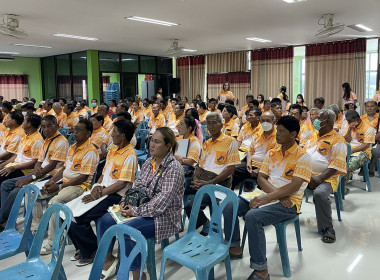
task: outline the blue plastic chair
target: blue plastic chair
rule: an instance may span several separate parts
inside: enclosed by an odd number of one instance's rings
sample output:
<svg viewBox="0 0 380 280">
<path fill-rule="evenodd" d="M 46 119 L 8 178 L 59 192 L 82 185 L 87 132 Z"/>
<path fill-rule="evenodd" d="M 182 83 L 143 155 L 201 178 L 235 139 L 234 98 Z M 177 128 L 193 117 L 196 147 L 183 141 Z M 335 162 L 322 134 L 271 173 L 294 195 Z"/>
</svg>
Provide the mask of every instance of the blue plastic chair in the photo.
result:
<svg viewBox="0 0 380 280">
<path fill-rule="evenodd" d="M 233 205 L 233 221 L 231 231 L 234 228 L 238 206 L 238 198 L 234 192 L 224 187 L 213 185 L 206 185 L 199 189 L 196 194 L 190 218 L 187 234 L 179 240 L 168 246 L 163 250 L 161 267 L 160 280 L 164 280 L 165 270 L 165 266 L 167 259 L 171 259 L 192 270 L 195 274 L 197 279 L 214 279 L 214 266 L 223 261 L 225 262 L 226 272 L 227 279 L 232 280 L 229 250 L 232 234 L 226 245 L 224 241 L 222 227 L 222 214 L 226 205 L 231 202 Z M 205 236 L 200 235 L 196 230 L 196 224 L 201 204 L 202 198 L 207 194 L 211 199 L 213 211 L 211 217 L 209 235 Z M 221 197 L 222 196 L 225 198 L 218 204 L 216 196 Z"/>
<path fill-rule="evenodd" d="M 345 198 L 345 179 L 346 175 L 341 175 L 339 179 L 340 189 L 341 194 L 343 201 Z M 348 142 L 347 144 L 347 151 L 346 166 L 347 170 L 349 166 L 349 164 L 351 153 L 351 146 Z"/>
<path fill-rule="evenodd" d="M 342 221 L 340 211 L 344 211 L 342 209 L 343 206 L 341 192 L 340 190 L 341 180 L 339 180 L 337 189 L 333 192 L 335 200 L 336 208 L 338 219 L 340 222 Z M 308 197 L 311 195 L 313 195 L 314 191 L 308 188 L 306 188 L 304 192 L 306 202 L 308 202 Z"/>
<path fill-rule="evenodd" d="M 370 192 L 372 192 L 371 184 L 369 174 L 369 165 L 370 161 L 368 159 L 368 161 L 364 163 L 363 168 L 363 177 L 367 187 L 367 191 Z"/>
<path fill-rule="evenodd" d="M 48 208 L 43 215 L 31 247 L 30 252 L 25 262 L 16 265 L 4 270 L 0 271 L 0 279 L 11 279 L 15 280 L 22 279 L 49 279 L 53 280 L 58 279 L 67 279 L 62 264 L 62 260 L 66 243 L 66 238 L 72 219 L 72 212 L 65 204 L 57 203 Z M 50 218 L 54 213 L 56 221 L 56 232 L 52 247 L 52 253 L 50 262 L 46 264 L 40 257 L 40 252 L 44 238 L 45 232 L 47 231 Z M 60 227 L 60 212 L 64 212 L 65 219 Z"/>
<path fill-rule="evenodd" d="M 137 131 L 144 129 L 148 129 L 148 121 L 146 120 L 142 121 L 141 121 L 138 126 Z"/>
<path fill-rule="evenodd" d="M 26 185 L 19 191 L 13 204 L 7 224 L 5 229 L 0 235 L 0 260 L 13 256 L 22 252 L 25 252 L 27 256 L 30 249 L 31 244 L 33 240 L 33 236 L 30 230 L 31 225 L 32 221 L 32 212 L 39 193 L 39 189 L 34 185 Z M 24 229 L 22 233 L 18 232 L 15 227 L 22 201 L 25 196 L 24 208 L 26 208 L 26 211 L 24 211 Z"/>
<path fill-rule="evenodd" d="M 377 163 L 376 168 L 378 172 L 378 176 L 380 177 L 380 158 Z"/>
<path fill-rule="evenodd" d="M 245 180 L 241 182 L 239 190 L 239 195 L 241 195 L 243 191 L 244 185 L 245 183 L 249 183 L 253 185 L 253 190 L 257 184 L 257 180 L 253 178 L 248 178 L 246 179 Z"/>
<path fill-rule="evenodd" d="M 289 223 L 294 223 L 297 241 L 298 249 L 300 251 L 302 251 L 301 239 L 300 232 L 299 215 L 296 215 L 295 217 L 288 219 L 273 225 L 276 230 L 277 242 L 279 245 L 281 259 L 283 271 L 284 276 L 288 278 L 291 277 L 290 265 L 289 260 L 287 245 L 286 234 L 286 228 Z M 244 250 L 245 240 L 246 240 L 247 230 L 245 226 L 244 228 L 242 243 L 242 251 Z"/>
<path fill-rule="evenodd" d="M 137 255 L 141 254 L 141 259 L 140 278 L 141 280 L 147 257 L 147 242 L 144 236 L 137 230 L 127 225 L 119 224 L 111 227 L 107 230 L 100 241 L 89 278 L 89 280 L 99 280 L 101 276 L 103 267 L 108 250 L 114 238 L 117 238 L 119 242 L 118 251 L 119 249 L 119 266 L 117 272 L 117 279 L 129 279 L 129 273 L 131 265 L 133 261 Z M 125 250 L 125 237 L 126 235 L 130 236 L 136 243 L 132 251 L 127 253 Z"/>
<path fill-rule="evenodd" d="M 140 145 L 139 150 L 136 149 L 134 150 L 137 156 L 141 156 L 146 154 L 148 153 L 147 149 L 147 145 L 146 142 L 150 135 L 150 131 L 147 129 L 141 129 L 137 131 L 135 135 L 136 139 L 140 139 Z"/>
<path fill-rule="evenodd" d="M 61 134 L 67 138 L 68 138 L 69 130 L 68 128 L 59 128 L 58 130 Z"/>
<path fill-rule="evenodd" d="M 208 138 L 208 134 L 209 136 L 208 132 L 207 125 L 201 125 L 201 128 L 203 136 L 203 142 L 205 142 Z"/>
<path fill-rule="evenodd" d="M 76 141 L 74 139 L 74 135 L 72 132 L 70 135 L 69 133 L 68 141 L 70 146 L 74 144 Z"/>
</svg>

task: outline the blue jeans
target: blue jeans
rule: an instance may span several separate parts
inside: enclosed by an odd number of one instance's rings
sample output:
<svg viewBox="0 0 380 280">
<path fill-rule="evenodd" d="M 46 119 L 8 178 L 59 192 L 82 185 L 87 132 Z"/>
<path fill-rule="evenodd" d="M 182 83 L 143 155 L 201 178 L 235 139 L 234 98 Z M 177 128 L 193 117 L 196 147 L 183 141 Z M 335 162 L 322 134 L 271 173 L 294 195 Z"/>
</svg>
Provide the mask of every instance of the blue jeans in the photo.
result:
<svg viewBox="0 0 380 280">
<path fill-rule="evenodd" d="M 138 230 L 146 239 L 149 238 L 155 237 L 155 226 L 154 219 L 150 218 L 136 217 L 136 218 L 125 223 L 125 224 Z M 106 213 L 101 219 L 100 224 L 100 236 L 102 237 L 106 230 L 110 227 L 116 224 L 114 220 L 110 214 Z M 129 236 L 125 236 L 125 249 L 127 254 L 132 251 L 135 245 L 135 241 L 132 240 Z M 131 271 L 141 270 L 141 256 L 142 255 L 138 254 L 132 263 L 130 270 Z M 114 239 L 109 249 L 110 254 L 112 252 L 114 243 Z"/>
<path fill-rule="evenodd" d="M 18 180 L 31 177 L 31 175 L 25 175 L 27 176 L 23 176 L 11 179 L 6 180 L 1 183 L 1 198 L 0 219 L 0 223 L 4 223 L 8 219 L 12 207 L 17 195 L 21 188 L 16 187 L 16 185 L 15 185 Z"/>
<path fill-rule="evenodd" d="M 264 207 L 251 209 L 248 202 L 247 202 L 239 198 L 239 206 L 237 214 L 238 217 L 244 217 L 248 235 L 249 250 L 251 258 L 250 259 L 250 266 L 252 269 L 260 271 L 268 268 L 266 256 L 266 241 L 265 237 L 264 226 L 276 224 L 277 223 L 291 218 L 297 215 L 297 211 L 296 206 L 289 208 L 284 207 L 281 203 L 272 204 Z M 228 203 L 223 212 L 224 218 L 224 228 L 225 238 L 228 242 L 232 233 L 231 243 L 231 247 L 235 247 L 240 246 L 240 233 L 239 220 L 236 216 L 236 220 L 233 232 L 231 232 L 233 218 L 233 207 L 232 203 Z"/>
</svg>

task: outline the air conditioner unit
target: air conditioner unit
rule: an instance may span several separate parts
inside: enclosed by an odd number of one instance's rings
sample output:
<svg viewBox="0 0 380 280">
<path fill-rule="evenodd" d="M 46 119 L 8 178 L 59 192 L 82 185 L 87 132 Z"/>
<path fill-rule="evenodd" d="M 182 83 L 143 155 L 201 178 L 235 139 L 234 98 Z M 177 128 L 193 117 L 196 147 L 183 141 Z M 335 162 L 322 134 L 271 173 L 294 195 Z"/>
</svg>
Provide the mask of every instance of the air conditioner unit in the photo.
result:
<svg viewBox="0 0 380 280">
<path fill-rule="evenodd" d="M 13 61 L 15 58 L 9 55 L 0 55 L 0 61 L 6 62 Z"/>
</svg>

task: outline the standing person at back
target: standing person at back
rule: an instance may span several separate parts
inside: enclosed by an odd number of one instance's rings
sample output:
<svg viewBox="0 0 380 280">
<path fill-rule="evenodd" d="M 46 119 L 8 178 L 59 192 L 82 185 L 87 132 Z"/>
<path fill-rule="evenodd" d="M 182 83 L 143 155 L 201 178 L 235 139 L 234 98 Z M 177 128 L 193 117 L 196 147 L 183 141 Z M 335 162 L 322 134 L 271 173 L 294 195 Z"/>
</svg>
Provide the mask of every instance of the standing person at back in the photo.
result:
<svg viewBox="0 0 380 280">
<path fill-rule="evenodd" d="M 285 86 L 281 86 L 280 90 L 280 94 L 276 97 L 280 98 L 282 107 L 282 109 L 284 112 L 289 110 L 289 108 L 290 104 L 289 99 L 286 93 L 287 89 Z"/>
<path fill-rule="evenodd" d="M 235 96 L 234 95 L 231 91 L 230 88 L 230 84 L 229 82 L 225 82 L 223 85 L 223 89 L 219 92 L 218 97 L 218 101 L 220 104 L 224 104 L 227 99 L 235 100 Z"/>
<path fill-rule="evenodd" d="M 347 103 L 352 103 L 356 104 L 358 100 L 357 101 L 357 96 L 352 90 L 350 84 L 346 82 L 342 84 L 343 98 L 342 96 L 343 105 L 345 105 Z"/>
</svg>

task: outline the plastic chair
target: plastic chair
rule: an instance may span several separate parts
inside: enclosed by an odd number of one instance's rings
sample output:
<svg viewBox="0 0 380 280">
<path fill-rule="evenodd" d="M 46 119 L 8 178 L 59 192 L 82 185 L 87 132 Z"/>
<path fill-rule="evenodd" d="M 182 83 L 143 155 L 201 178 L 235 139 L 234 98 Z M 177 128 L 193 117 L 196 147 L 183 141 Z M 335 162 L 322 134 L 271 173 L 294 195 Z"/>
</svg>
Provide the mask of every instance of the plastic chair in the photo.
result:
<svg viewBox="0 0 380 280">
<path fill-rule="evenodd" d="M 74 139 L 74 135 L 72 132 L 70 135 L 69 133 L 68 141 L 70 146 L 74 144 L 76 141 Z"/>
<path fill-rule="evenodd" d="M 340 190 L 343 201 L 345 198 L 345 176 L 347 175 L 341 175 L 339 179 L 340 186 Z M 351 146 L 348 142 L 347 144 L 347 151 L 346 166 L 347 170 L 349 166 L 349 164 L 351 153 Z"/>
<path fill-rule="evenodd" d="M 257 186 L 257 180 L 252 178 L 249 178 L 245 179 L 245 180 L 241 182 L 239 190 L 239 195 L 241 195 L 243 191 L 244 185 L 244 183 L 251 183 L 253 186 L 253 190 L 255 187 L 256 184 Z"/>
<path fill-rule="evenodd" d="M 223 210 L 228 203 L 233 203 L 233 219 L 231 231 L 234 228 L 238 206 L 238 198 L 234 192 L 224 187 L 213 185 L 206 185 L 199 189 L 196 194 L 190 218 L 187 234 L 179 240 L 168 246 L 163 250 L 161 267 L 160 280 L 164 279 L 166 259 L 171 259 L 192 270 L 195 274 L 197 279 L 214 279 L 214 266 L 223 261 L 225 262 L 226 272 L 227 279 L 232 280 L 229 250 L 232 235 L 226 245 L 224 241 L 222 227 L 221 223 Z M 202 199 L 204 195 L 208 195 L 212 203 L 212 212 L 210 224 L 210 228 L 208 236 L 203 236 L 196 232 L 196 224 L 201 204 Z M 223 199 L 218 205 L 216 196 Z"/>
<path fill-rule="evenodd" d="M 203 142 L 205 142 L 208 138 L 208 132 L 207 125 L 201 125 L 201 128 L 203 136 Z"/>
<path fill-rule="evenodd" d="M 69 130 L 68 128 L 59 128 L 58 130 L 61 134 L 67 138 L 68 138 Z"/>
<path fill-rule="evenodd" d="M 147 145 L 146 142 L 150 135 L 150 131 L 146 129 L 141 129 L 136 132 L 136 139 L 140 139 L 140 145 L 138 150 L 136 149 L 134 150 L 137 156 L 141 156 L 146 154 L 148 153 L 147 149 Z"/>
<path fill-rule="evenodd" d="M 136 229 L 126 225 L 119 224 L 111 227 L 106 231 L 101 240 L 99 244 L 92 268 L 90 273 L 89 280 L 96 280 L 100 279 L 102 272 L 103 267 L 107 253 L 113 239 L 117 238 L 119 242 L 118 251 L 119 249 L 119 266 L 117 272 L 117 279 L 129 279 L 129 273 L 131 265 L 134 259 L 141 253 L 141 258 L 140 279 L 142 278 L 142 274 L 144 269 L 147 257 L 147 242 L 144 236 Z M 132 251 L 127 253 L 125 250 L 125 238 L 126 234 L 136 241 L 136 243 Z"/>
<path fill-rule="evenodd" d="M 380 158 L 377 162 L 376 168 L 378 172 L 378 176 L 380 177 Z"/>
<path fill-rule="evenodd" d="M 32 212 L 39 193 L 39 189 L 34 185 L 26 185 L 19 191 L 13 204 L 7 224 L 5 229 L 0 235 L 0 260 L 13 256 L 22 252 L 28 254 L 31 244 L 33 240 L 33 236 L 30 230 L 31 225 L 32 221 Z M 22 233 L 18 232 L 15 227 L 22 201 L 25 195 L 25 199 L 24 206 L 26 209 L 26 213 L 24 210 L 24 229 Z M 34 193 L 32 196 L 32 192 Z"/>
<path fill-rule="evenodd" d="M 148 129 L 148 121 L 146 120 L 142 121 L 141 121 L 138 126 L 137 131 L 144 129 Z"/>
<path fill-rule="evenodd" d="M 300 251 L 302 251 L 301 239 L 300 232 L 299 215 L 296 215 L 295 217 L 288 219 L 273 225 L 276 230 L 277 242 L 279 245 L 281 259 L 283 271 L 284 276 L 288 278 L 291 277 L 290 265 L 289 260 L 287 245 L 286 234 L 286 228 L 289 223 L 294 223 L 297 241 L 298 249 Z M 244 250 L 245 240 L 246 240 L 247 230 L 245 226 L 244 228 L 242 243 L 242 251 Z"/>
<path fill-rule="evenodd" d="M 339 180 L 337 189 L 333 192 L 335 200 L 336 208 L 338 219 L 340 222 L 342 221 L 340 211 L 343 211 L 342 207 L 343 207 L 341 192 L 340 190 L 341 180 Z M 306 202 L 308 202 L 308 197 L 311 195 L 313 195 L 314 191 L 308 188 L 306 188 L 304 192 Z"/>
<path fill-rule="evenodd" d="M 62 260 L 64 252 L 66 241 L 67 232 L 70 226 L 72 218 L 72 212 L 67 206 L 60 203 L 56 203 L 48 208 L 45 212 L 43 216 L 32 244 L 31 247 L 30 252 L 25 262 L 16 265 L 4 270 L 0 271 L 0 279 L 49 279 L 53 280 L 58 279 L 67 279 L 62 264 Z M 46 264 L 40 257 L 40 252 L 44 238 L 45 233 L 47 230 L 50 218 L 54 213 L 56 221 L 56 231 L 54 241 L 52 247 L 52 254 L 50 262 Z M 62 223 L 62 226 L 59 226 L 60 212 L 64 212 L 65 219 Z"/>
<path fill-rule="evenodd" d="M 364 163 L 363 168 L 363 175 L 364 181 L 366 184 L 366 188 L 368 192 L 372 192 L 371 184 L 369 174 L 369 165 L 370 161 L 368 159 L 368 161 Z"/>
</svg>

